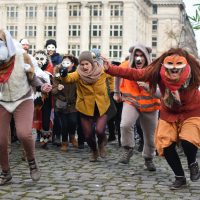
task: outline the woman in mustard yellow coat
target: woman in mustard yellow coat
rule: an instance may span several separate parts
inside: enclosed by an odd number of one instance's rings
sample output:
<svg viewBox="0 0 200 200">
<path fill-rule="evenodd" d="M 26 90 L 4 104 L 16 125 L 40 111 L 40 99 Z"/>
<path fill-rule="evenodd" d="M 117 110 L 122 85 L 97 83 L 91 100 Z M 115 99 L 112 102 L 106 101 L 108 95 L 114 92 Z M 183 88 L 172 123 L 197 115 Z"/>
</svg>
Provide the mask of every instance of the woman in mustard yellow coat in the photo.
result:
<svg viewBox="0 0 200 200">
<path fill-rule="evenodd" d="M 79 59 L 80 64 L 76 71 L 67 75 L 67 68 L 61 68 L 60 73 L 63 81 L 67 83 L 73 82 L 77 82 L 77 94 L 76 109 L 80 112 L 82 128 L 83 128 L 85 138 L 87 143 L 92 150 L 92 154 L 90 159 L 91 163 L 97 161 L 98 156 L 104 158 L 106 155 L 106 151 L 105 147 L 107 140 L 105 133 L 106 126 L 107 120 L 107 112 L 110 105 L 110 102 L 107 90 L 106 83 L 106 79 L 108 75 L 104 72 L 103 68 L 98 63 L 92 56 L 91 52 L 85 51 L 80 54 Z M 94 127 L 95 121 L 96 123 L 95 132 L 98 139 L 98 150 L 97 148 L 96 141 L 93 133 Z"/>
</svg>

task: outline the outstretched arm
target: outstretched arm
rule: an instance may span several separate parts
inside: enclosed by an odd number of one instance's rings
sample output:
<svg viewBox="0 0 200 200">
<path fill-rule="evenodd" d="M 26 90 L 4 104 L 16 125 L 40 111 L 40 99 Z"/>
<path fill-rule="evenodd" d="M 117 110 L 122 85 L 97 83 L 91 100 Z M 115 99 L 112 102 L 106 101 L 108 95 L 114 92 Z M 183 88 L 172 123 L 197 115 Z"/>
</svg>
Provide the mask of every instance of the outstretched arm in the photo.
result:
<svg viewBox="0 0 200 200">
<path fill-rule="evenodd" d="M 147 81 L 146 78 L 146 70 L 144 69 L 140 69 L 128 68 L 112 66 L 111 65 L 104 71 L 107 73 L 114 76 L 124 78 L 129 80 L 140 81 Z"/>
</svg>

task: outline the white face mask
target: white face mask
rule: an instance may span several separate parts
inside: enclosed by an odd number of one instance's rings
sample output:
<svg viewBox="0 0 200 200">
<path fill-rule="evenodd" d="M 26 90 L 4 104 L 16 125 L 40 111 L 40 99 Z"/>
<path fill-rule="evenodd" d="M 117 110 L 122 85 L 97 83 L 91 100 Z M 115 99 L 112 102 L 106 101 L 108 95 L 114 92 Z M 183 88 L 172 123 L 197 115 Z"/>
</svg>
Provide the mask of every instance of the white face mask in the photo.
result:
<svg viewBox="0 0 200 200">
<path fill-rule="evenodd" d="M 0 64 L 4 63 L 9 57 L 9 54 L 8 49 L 4 41 L 0 41 Z"/>
<path fill-rule="evenodd" d="M 72 62 L 69 60 L 67 59 L 62 61 L 62 66 L 67 68 L 67 67 L 71 66 Z"/>
<path fill-rule="evenodd" d="M 48 60 L 47 61 L 47 56 L 44 54 L 40 53 L 36 53 L 35 56 L 34 56 L 37 61 L 38 64 L 40 68 L 46 64 Z"/>
<path fill-rule="evenodd" d="M 55 51 L 56 49 L 54 45 L 53 44 L 49 44 L 47 47 L 47 51 Z"/>
</svg>

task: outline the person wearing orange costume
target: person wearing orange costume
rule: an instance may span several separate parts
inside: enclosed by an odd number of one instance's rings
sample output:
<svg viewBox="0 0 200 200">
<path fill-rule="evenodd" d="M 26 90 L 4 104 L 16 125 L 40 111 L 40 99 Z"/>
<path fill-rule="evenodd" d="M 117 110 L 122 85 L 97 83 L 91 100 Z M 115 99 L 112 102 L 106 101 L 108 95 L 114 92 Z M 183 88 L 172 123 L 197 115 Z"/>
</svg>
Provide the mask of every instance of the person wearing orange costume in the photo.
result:
<svg viewBox="0 0 200 200">
<path fill-rule="evenodd" d="M 175 180 L 169 189 L 173 190 L 182 188 L 188 185 L 187 184 L 185 174 L 178 154 L 176 150 L 176 144 L 180 142 L 187 159 L 188 166 L 190 173 L 190 179 L 194 182 L 200 178 L 200 172 L 198 163 L 196 159 L 197 152 L 200 147 L 200 92 L 198 88 L 200 84 L 200 63 L 190 54 L 186 50 L 179 48 L 172 48 L 164 53 L 150 64 L 147 68 L 143 69 L 124 68 L 111 66 L 106 59 L 104 65 L 107 73 L 116 76 L 122 77 L 126 79 L 138 81 L 149 81 L 151 92 L 154 93 L 156 89 L 156 85 L 158 84 L 161 92 L 161 104 L 160 117 L 155 134 L 155 144 L 159 155 L 164 156 L 175 175 Z"/>
</svg>

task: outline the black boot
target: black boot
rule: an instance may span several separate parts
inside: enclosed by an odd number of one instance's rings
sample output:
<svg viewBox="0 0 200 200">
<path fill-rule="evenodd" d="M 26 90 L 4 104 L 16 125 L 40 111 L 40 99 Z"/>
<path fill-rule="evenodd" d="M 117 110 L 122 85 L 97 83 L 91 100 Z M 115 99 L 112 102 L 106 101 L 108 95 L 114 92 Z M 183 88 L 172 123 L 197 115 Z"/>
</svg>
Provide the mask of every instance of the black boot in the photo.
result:
<svg viewBox="0 0 200 200">
<path fill-rule="evenodd" d="M 3 185 L 4 185 L 9 182 L 12 178 L 10 171 L 10 170 L 6 171 L 2 171 L 0 175 L 0 186 Z"/>
<path fill-rule="evenodd" d="M 195 182 L 196 181 L 200 178 L 200 172 L 199 167 L 197 162 L 193 162 L 195 163 L 190 164 L 189 168 L 190 172 L 190 177 L 191 181 Z"/>
<path fill-rule="evenodd" d="M 30 175 L 33 181 L 38 181 L 40 179 L 41 175 L 39 168 L 35 159 L 31 161 L 28 161 L 28 162 L 30 169 Z"/>
<path fill-rule="evenodd" d="M 151 158 L 145 158 L 145 167 L 146 167 L 148 171 L 156 171 L 156 168 L 153 162 L 153 159 Z"/>
<path fill-rule="evenodd" d="M 187 186 L 186 179 L 184 176 L 175 176 L 175 180 L 171 186 L 170 187 L 171 190 L 174 190 L 181 189 Z"/>
</svg>

